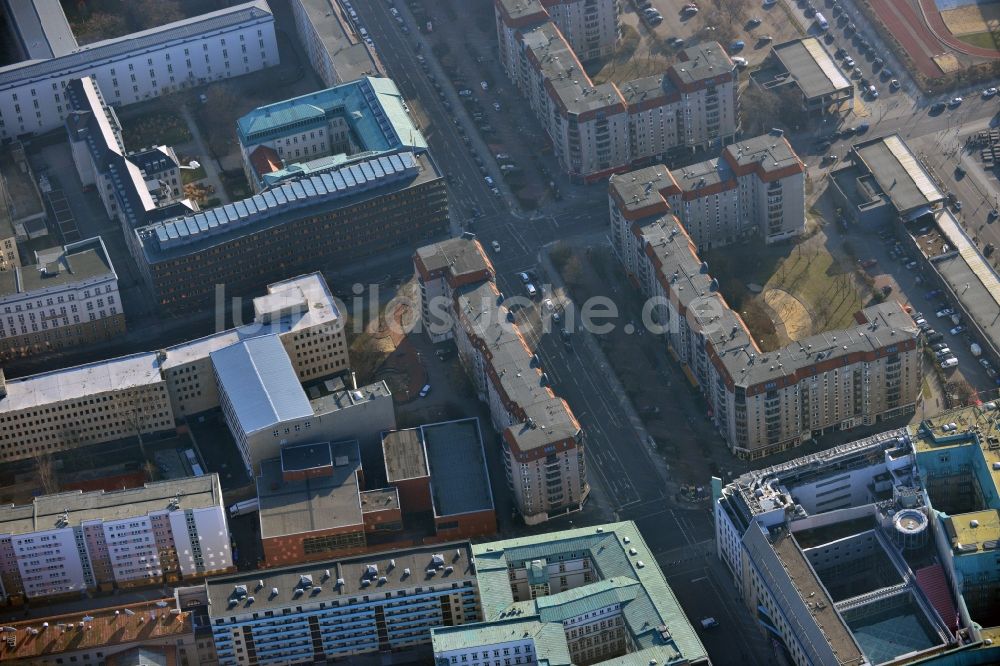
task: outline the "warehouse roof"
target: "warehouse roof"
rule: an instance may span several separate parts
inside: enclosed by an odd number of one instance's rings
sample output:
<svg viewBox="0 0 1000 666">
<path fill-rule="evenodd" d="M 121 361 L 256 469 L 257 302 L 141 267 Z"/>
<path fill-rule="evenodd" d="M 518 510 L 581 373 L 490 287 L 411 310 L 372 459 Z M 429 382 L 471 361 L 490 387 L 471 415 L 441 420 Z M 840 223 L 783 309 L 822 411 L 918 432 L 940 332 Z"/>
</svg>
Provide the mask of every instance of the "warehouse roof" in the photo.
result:
<svg viewBox="0 0 1000 666">
<path fill-rule="evenodd" d="M 494 507 L 483 443 L 477 418 L 469 418 L 460 420 L 421 426 L 431 479 L 432 496 L 435 515 L 446 516 L 481 511 L 492 511 Z"/>
<path fill-rule="evenodd" d="M 853 88 L 851 82 L 845 77 L 837 63 L 817 38 L 809 37 L 782 43 L 774 46 L 772 50 L 782 66 L 794 80 L 807 99 L 814 99 Z"/>
<path fill-rule="evenodd" d="M 898 134 L 877 138 L 853 145 L 853 151 L 868 172 L 872 174 L 884 194 L 888 197 L 899 214 L 905 216 L 910 213 L 920 212 L 944 200 L 944 195 L 937 187 L 928 173 Z"/>
<path fill-rule="evenodd" d="M 248 434 L 264 430 L 282 422 L 312 417 L 313 411 L 287 353 L 278 336 L 274 334 L 245 340 L 210 354 L 219 384 L 228 397 L 229 403 L 243 432 Z"/>
<path fill-rule="evenodd" d="M 356 440 L 342 442 L 308 444 L 283 448 L 281 457 L 262 461 L 257 481 L 261 538 L 271 538 L 363 524 L 359 483 L 357 472 L 361 467 L 360 451 Z M 316 467 L 327 467 L 329 474 L 312 475 L 308 478 L 293 481 L 285 480 L 282 472 L 295 468 L 301 470 L 311 463 Z"/>
</svg>

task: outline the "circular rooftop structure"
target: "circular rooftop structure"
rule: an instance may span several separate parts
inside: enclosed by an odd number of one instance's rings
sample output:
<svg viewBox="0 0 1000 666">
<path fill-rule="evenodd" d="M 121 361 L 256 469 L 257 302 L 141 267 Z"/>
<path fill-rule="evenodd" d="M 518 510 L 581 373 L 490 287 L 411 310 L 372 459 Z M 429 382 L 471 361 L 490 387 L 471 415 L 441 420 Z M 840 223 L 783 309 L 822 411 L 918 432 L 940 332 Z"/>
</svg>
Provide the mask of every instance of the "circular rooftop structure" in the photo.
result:
<svg viewBox="0 0 1000 666">
<path fill-rule="evenodd" d="M 922 546 L 926 541 L 929 522 L 925 514 L 917 509 L 903 509 L 896 513 L 893 519 L 893 524 L 899 545 L 904 549 L 916 548 Z"/>
</svg>

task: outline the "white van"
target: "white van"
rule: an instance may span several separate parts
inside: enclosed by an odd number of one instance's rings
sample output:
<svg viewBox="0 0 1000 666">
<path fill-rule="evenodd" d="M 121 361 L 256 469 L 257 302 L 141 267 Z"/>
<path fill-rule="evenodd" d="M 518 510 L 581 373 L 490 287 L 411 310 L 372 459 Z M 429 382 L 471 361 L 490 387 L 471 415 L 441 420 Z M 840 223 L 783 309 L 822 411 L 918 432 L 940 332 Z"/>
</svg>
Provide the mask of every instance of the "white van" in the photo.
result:
<svg viewBox="0 0 1000 666">
<path fill-rule="evenodd" d="M 829 29 L 829 24 L 826 18 L 820 13 L 816 13 L 815 20 L 817 24 L 821 31 L 825 31 Z"/>
</svg>

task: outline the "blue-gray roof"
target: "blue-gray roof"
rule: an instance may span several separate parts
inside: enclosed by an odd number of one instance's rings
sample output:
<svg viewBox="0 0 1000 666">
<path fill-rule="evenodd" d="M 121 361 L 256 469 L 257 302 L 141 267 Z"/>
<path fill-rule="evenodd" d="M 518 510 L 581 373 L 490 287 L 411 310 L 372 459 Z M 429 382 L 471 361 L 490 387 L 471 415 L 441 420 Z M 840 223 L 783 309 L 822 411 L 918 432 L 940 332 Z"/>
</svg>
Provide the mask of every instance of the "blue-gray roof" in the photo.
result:
<svg viewBox="0 0 1000 666">
<path fill-rule="evenodd" d="M 360 142 L 362 151 L 371 152 L 383 152 L 405 148 L 416 150 L 427 149 L 426 141 L 407 113 L 402 96 L 392 79 L 365 77 L 358 80 L 254 109 L 237 121 L 237 133 L 241 144 L 247 147 L 306 130 L 325 126 L 332 117 L 339 116 L 347 122 Z"/>
<path fill-rule="evenodd" d="M 249 434 L 273 427 L 276 423 L 313 416 L 313 411 L 284 347 L 277 335 L 268 335 L 242 341 L 218 351 L 211 352 L 210 356 L 220 385 L 224 390 L 242 430 Z"/>
<path fill-rule="evenodd" d="M 60 3 L 52 0 L 6 0 L 7 14 L 7 22 L 21 42 L 28 59 L 50 58 L 65 55 L 79 47 L 72 32 Z"/>
<path fill-rule="evenodd" d="M 405 152 L 370 159 L 330 172 L 290 181 L 241 201 L 143 227 L 137 230 L 140 244 L 153 246 L 160 251 L 208 241 L 216 236 L 242 229 L 249 233 L 272 217 L 287 213 L 292 210 L 310 207 L 348 197 L 406 179 L 415 177 L 420 169 L 413 153 Z"/>
<path fill-rule="evenodd" d="M 30 60 L 0 68 L 0 90 L 34 80 L 42 80 L 55 76 L 62 78 L 68 75 L 88 73 L 94 63 L 109 59 L 126 57 L 130 55 L 154 50 L 171 43 L 188 41 L 209 32 L 231 28 L 237 26 L 273 21 L 273 17 L 266 0 L 252 0 L 243 4 L 189 18 L 162 26 L 83 46 L 68 54 L 45 60 Z M 45 0 L 54 4 L 59 0 Z"/>
</svg>

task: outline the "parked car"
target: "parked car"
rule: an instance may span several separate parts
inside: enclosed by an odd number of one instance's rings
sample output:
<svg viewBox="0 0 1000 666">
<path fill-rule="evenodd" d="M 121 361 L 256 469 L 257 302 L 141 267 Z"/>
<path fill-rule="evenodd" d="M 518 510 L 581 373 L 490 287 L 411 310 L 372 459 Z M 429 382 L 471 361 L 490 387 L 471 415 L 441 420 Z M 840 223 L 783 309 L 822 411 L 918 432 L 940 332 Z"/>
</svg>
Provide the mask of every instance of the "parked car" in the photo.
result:
<svg viewBox="0 0 1000 666">
<path fill-rule="evenodd" d="M 941 368 L 946 369 L 953 368 L 958 365 L 958 359 L 953 356 L 942 360 L 940 364 Z"/>
<path fill-rule="evenodd" d="M 955 310 L 952 308 L 945 308 L 935 313 L 938 318 L 947 318 L 955 314 Z"/>
<path fill-rule="evenodd" d="M 949 101 L 948 105 L 953 108 L 957 107 L 962 104 L 963 98 L 959 96 L 956 96 Z"/>
<path fill-rule="evenodd" d="M 900 90 L 901 86 L 900 82 L 896 79 L 892 79 L 890 82 L 890 90 L 895 91 Z"/>
<path fill-rule="evenodd" d="M 431 385 L 429 384 L 425 384 L 422 388 L 419 393 L 419 397 L 423 398 L 427 396 L 431 390 Z"/>
<path fill-rule="evenodd" d="M 501 249 L 501 247 L 499 241 L 495 240 L 494 239 L 491 243 L 492 248 L 495 254 L 496 253 L 500 253 Z"/>
<path fill-rule="evenodd" d="M 538 291 L 536 287 L 531 283 L 527 283 L 525 286 L 525 291 L 529 298 L 534 298 L 538 295 Z"/>
<path fill-rule="evenodd" d="M 949 331 L 953 335 L 958 335 L 965 331 L 965 326 L 963 325 L 958 325 L 953 328 Z"/>
<path fill-rule="evenodd" d="M 745 48 L 745 42 L 742 40 L 735 40 L 730 46 L 730 52 L 737 52 Z"/>
</svg>

